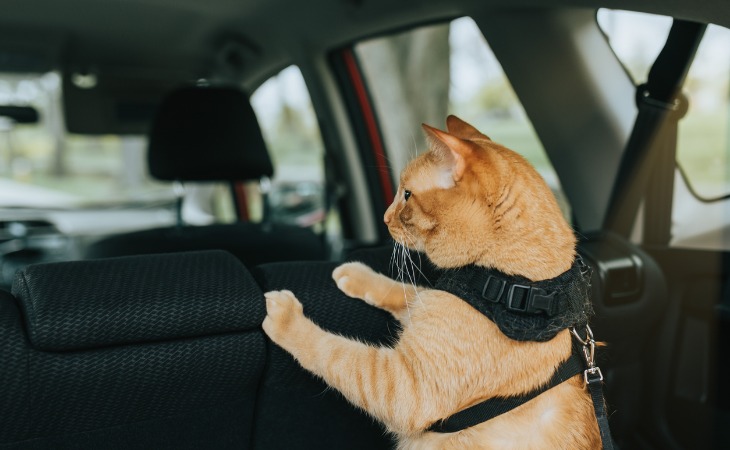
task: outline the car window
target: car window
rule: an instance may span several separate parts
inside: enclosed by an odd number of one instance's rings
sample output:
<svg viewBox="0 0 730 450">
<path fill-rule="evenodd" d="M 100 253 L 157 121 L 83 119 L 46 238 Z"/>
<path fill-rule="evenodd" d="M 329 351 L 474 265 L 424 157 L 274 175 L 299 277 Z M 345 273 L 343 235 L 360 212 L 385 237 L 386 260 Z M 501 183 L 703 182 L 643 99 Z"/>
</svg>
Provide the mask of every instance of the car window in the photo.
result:
<svg viewBox="0 0 730 450">
<path fill-rule="evenodd" d="M 384 138 L 391 171 L 396 178 L 409 159 L 426 147 L 419 125 L 424 122 L 444 129 L 447 114 L 455 114 L 478 128 L 494 140 L 522 154 L 534 165 L 552 188 L 566 217 L 570 220 L 570 210 L 555 172 L 536 134 L 499 63 L 472 18 L 464 17 L 445 24 L 427 26 L 394 35 L 372 39 L 356 44 L 355 50 L 367 81 Z"/>
<path fill-rule="evenodd" d="M 38 112 L 38 123 L 22 124 L 8 117 L 0 117 L 0 182 L 4 184 L 0 205 L 18 207 L 70 207 L 96 203 L 115 203 L 134 200 L 151 201 L 168 197 L 172 191 L 169 184 L 155 182 L 146 175 L 144 168 L 144 148 L 147 142 L 143 136 L 92 136 L 72 135 L 65 132 L 61 105 L 60 78 L 56 72 L 42 74 L 0 74 L 0 106 L 30 106 Z"/>
<path fill-rule="evenodd" d="M 321 228 L 325 219 L 324 194 L 324 147 L 313 106 L 303 77 L 298 67 L 289 66 L 260 85 L 251 96 L 251 102 L 257 117 L 274 165 L 274 175 L 270 185 L 263 188 L 269 190 L 270 216 L 274 222 L 307 227 Z M 255 220 L 260 220 L 263 209 L 259 186 L 248 184 L 247 191 L 250 216 Z"/>
<path fill-rule="evenodd" d="M 60 75 L 56 72 L 44 73 L 0 73 L 0 107 L 4 112 L 0 114 L 0 222 L 29 219 L 50 221 L 65 234 L 84 236 L 112 234 L 175 223 L 175 191 L 171 183 L 161 183 L 151 179 L 147 172 L 145 158 L 146 140 L 144 136 L 98 135 L 92 136 L 67 133 L 64 124 Z M 26 122 L 8 113 L 8 108 L 23 108 L 37 113 L 37 121 Z"/>
<path fill-rule="evenodd" d="M 672 232 L 671 245 L 698 248 L 730 249 L 730 238 L 725 231 L 730 225 L 729 204 L 726 197 L 730 192 L 730 98 L 730 30 L 716 25 L 709 25 L 688 74 L 684 87 L 689 103 L 688 113 L 679 123 L 676 161 L 678 169 L 673 203 Z M 644 83 L 649 70 L 665 41 L 672 23 L 671 17 L 615 10 L 599 10 L 597 19 L 614 51 L 636 83 Z"/>
<path fill-rule="evenodd" d="M 226 187 L 210 183 L 189 185 L 181 189 L 168 182 L 159 182 L 149 176 L 146 164 L 147 137 L 134 135 L 83 135 L 66 133 L 64 122 L 60 76 L 55 72 L 40 74 L 20 74 L 0 73 L 0 106 L 27 107 L 36 111 L 38 119 L 36 123 L 25 123 L 7 116 L 0 116 L 0 209 L 26 209 L 38 212 L 51 211 L 95 211 L 115 209 L 114 221 L 104 220 L 99 214 L 84 218 L 85 224 L 70 225 L 65 231 L 83 233 L 106 234 L 171 224 L 175 221 L 175 199 L 178 194 L 187 196 L 182 215 L 187 223 L 196 224 L 234 220 L 231 196 Z"/>
<path fill-rule="evenodd" d="M 174 223 L 175 196 L 181 193 L 187 198 L 182 209 L 185 223 L 196 225 L 234 221 L 235 214 L 229 186 L 222 183 L 188 183 L 182 187 L 152 179 L 146 170 L 146 136 L 101 135 L 95 136 L 69 134 L 64 129 L 59 75 L 53 72 L 44 74 L 0 74 L 0 105 L 29 106 L 38 111 L 39 123 L 23 124 L 6 117 L 0 117 L 0 208 L 62 209 L 66 210 L 122 208 L 158 210 L 146 220 L 137 215 L 127 224 L 116 220 L 112 229 L 94 231 L 101 234 L 157 226 Z M 254 92 L 251 99 L 275 168 L 275 173 L 270 185 L 271 221 L 306 226 L 319 226 L 324 221 L 323 145 L 310 99 L 301 73 L 297 67 L 291 66 L 265 82 Z M 246 188 L 251 220 L 261 220 L 262 207 L 259 182 L 253 182 Z"/>
</svg>

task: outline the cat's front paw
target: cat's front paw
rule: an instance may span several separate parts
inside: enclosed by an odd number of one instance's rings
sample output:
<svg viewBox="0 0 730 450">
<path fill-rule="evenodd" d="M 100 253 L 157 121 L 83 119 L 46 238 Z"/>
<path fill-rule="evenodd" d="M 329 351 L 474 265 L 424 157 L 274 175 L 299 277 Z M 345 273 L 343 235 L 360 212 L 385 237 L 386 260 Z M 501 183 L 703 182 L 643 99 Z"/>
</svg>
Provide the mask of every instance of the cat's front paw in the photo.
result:
<svg viewBox="0 0 730 450">
<path fill-rule="evenodd" d="M 292 292 L 284 290 L 282 291 L 271 291 L 264 294 L 266 302 L 267 315 L 263 322 L 262 326 L 265 332 L 274 342 L 287 349 L 290 340 L 296 341 L 296 338 L 288 339 L 297 333 L 299 322 L 304 318 L 302 305 Z"/>
<path fill-rule="evenodd" d="M 340 265 L 333 271 L 332 276 L 339 289 L 349 297 L 358 298 L 366 301 L 367 303 L 375 305 L 375 300 L 373 290 L 377 276 L 370 267 L 358 262 L 351 262 Z"/>
</svg>

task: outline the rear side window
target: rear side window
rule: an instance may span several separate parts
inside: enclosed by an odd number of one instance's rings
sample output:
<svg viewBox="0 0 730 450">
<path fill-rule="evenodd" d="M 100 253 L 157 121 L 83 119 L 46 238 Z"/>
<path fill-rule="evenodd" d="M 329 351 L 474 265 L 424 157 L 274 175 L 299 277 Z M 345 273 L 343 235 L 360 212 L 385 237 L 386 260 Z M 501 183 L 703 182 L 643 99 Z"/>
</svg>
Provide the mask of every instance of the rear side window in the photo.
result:
<svg viewBox="0 0 730 450">
<path fill-rule="evenodd" d="M 324 147 L 313 106 L 303 77 L 298 67 L 290 66 L 264 82 L 251 96 L 251 102 L 256 114 L 274 166 L 274 176 L 269 186 L 250 185 L 247 189 L 251 219 L 260 219 L 263 211 L 260 188 L 269 190 L 270 216 L 273 222 L 321 229 L 325 221 Z"/>
<path fill-rule="evenodd" d="M 454 114 L 475 126 L 494 140 L 522 154 L 535 166 L 551 187 L 566 217 L 570 219 L 570 210 L 555 172 L 535 132 L 499 63 L 473 20 L 467 16 L 444 24 L 423 27 L 402 33 L 361 42 L 354 47 L 366 78 L 384 137 L 391 171 L 396 178 L 409 159 L 427 147 L 419 125 L 423 122 L 444 129 L 447 114 Z"/>
<path fill-rule="evenodd" d="M 730 249 L 730 235 L 725 231 L 730 225 L 729 203 L 730 183 L 730 29 L 709 24 L 688 74 L 684 87 L 689 103 L 689 111 L 679 123 L 676 159 L 677 171 L 673 204 L 671 245 L 691 248 Z M 598 22 L 617 56 L 637 85 L 646 81 L 649 70 L 666 40 L 673 19 L 669 17 L 622 11 L 600 10 L 597 16 Z"/>
</svg>

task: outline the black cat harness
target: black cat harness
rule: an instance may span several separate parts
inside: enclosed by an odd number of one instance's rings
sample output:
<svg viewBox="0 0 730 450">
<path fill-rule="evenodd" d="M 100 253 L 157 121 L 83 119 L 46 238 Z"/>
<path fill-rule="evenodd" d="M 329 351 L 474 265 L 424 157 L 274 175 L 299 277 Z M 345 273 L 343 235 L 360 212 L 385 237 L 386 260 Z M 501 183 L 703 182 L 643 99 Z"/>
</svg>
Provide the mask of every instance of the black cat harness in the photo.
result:
<svg viewBox="0 0 730 450">
<path fill-rule="evenodd" d="M 523 277 L 507 275 L 496 270 L 477 266 L 469 266 L 442 271 L 434 288 L 452 293 L 468 303 L 495 323 L 505 335 L 514 340 L 543 342 L 552 339 L 560 330 L 569 329 L 575 339 L 571 356 L 560 364 L 547 384 L 520 396 L 488 399 L 432 424 L 427 431 L 446 433 L 456 432 L 489 420 L 507 412 L 535 398 L 546 391 L 581 373 L 592 398 L 604 450 L 610 450 L 614 448 L 609 428 L 602 388 L 603 376 L 599 367 L 595 365 L 595 343 L 591 329 L 587 324 L 592 310 L 590 299 L 590 269 L 578 256 L 571 268 L 557 277 L 539 282 L 533 282 Z M 586 329 L 584 338 L 578 330 Z"/>
</svg>

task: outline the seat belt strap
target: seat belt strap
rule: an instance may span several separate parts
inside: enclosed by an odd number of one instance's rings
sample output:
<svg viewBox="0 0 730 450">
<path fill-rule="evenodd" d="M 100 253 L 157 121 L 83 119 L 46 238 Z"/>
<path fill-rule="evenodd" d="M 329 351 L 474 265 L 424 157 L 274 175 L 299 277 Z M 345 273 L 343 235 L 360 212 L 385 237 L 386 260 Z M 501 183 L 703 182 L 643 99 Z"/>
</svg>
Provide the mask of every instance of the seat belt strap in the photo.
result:
<svg viewBox="0 0 730 450">
<path fill-rule="evenodd" d="M 637 87 L 636 96 L 638 111 L 636 120 L 622 157 L 603 227 L 628 237 L 631 233 L 639 206 L 646 193 L 649 178 L 658 166 L 657 177 L 652 181 L 663 184 L 658 187 L 662 202 L 669 201 L 661 205 L 652 199 L 653 210 L 644 212 L 652 217 L 645 225 L 654 226 L 659 223 L 666 228 L 661 238 L 669 240 L 669 221 L 664 214 L 671 215 L 671 200 L 675 161 L 677 124 L 686 111 L 686 102 L 678 95 L 705 30 L 705 24 L 675 19 L 664 46 L 651 68 L 646 83 Z M 670 183 L 669 191 L 664 183 Z M 662 153 L 665 159 L 658 159 Z"/>
</svg>

